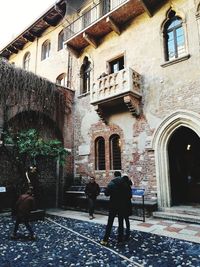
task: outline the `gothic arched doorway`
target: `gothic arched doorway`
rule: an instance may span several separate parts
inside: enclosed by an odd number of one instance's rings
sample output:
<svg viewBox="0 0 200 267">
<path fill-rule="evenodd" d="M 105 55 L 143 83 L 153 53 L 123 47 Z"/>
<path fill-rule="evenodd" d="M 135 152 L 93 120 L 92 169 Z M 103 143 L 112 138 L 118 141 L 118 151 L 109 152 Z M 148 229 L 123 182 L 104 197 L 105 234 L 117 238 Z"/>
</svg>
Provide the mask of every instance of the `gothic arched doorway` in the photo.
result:
<svg viewBox="0 0 200 267">
<path fill-rule="evenodd" d="M 200 138 L 195 132 L 190 129 L 186 127 L 181 126 L 173 133 L 169 141 L 168 147 L 169 163 L 170 178 L 171 192 L 172 205 L 187 204 L 196 203 L 200 203 Z"/>
</svg>

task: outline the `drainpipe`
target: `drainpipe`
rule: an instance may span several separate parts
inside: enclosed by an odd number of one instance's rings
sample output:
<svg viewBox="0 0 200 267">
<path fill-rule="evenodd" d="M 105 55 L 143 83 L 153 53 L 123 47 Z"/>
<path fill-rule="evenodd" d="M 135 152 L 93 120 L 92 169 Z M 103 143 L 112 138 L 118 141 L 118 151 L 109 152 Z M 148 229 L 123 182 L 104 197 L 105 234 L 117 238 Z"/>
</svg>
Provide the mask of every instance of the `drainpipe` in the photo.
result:
<svg viewBox="0 0 200 267">
<path fill-rule="evenodd" d="M 37 73 L 37 69 L 38 55 L 38 36 L 36 39 L 36 50 L 35 63 L 35 71 L 34 71 L 36 75 Z"/>
<path fill-rule="evenodd" d="M 59 158 L 56 163 L 56 194 L 55 207 L 58 208 L 59 204 L 59 193 L 60 179 L 60 171 Z"/>
</svg>

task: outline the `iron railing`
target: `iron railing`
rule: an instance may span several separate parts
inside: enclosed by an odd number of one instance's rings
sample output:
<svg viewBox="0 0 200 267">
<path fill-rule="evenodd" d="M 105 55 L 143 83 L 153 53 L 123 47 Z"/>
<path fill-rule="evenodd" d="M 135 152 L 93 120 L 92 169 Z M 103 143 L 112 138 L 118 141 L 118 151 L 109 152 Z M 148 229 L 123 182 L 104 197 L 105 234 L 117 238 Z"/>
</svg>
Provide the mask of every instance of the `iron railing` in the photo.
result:
<svg viewBox="0 0 200 267">
<path fill-rule="evenodd" d="M 65 28 L 65 37 L 64 35 L 65 41 L 66 41 L 83 30 L 88 27 L 96 21 L 108 13 L 119 7 L 122 3 L 128 2 L 128 0 L 100 0 L 98 4 L 94 6 L 85 12 L 80 17 L 75 20 Z"/>
</svg>

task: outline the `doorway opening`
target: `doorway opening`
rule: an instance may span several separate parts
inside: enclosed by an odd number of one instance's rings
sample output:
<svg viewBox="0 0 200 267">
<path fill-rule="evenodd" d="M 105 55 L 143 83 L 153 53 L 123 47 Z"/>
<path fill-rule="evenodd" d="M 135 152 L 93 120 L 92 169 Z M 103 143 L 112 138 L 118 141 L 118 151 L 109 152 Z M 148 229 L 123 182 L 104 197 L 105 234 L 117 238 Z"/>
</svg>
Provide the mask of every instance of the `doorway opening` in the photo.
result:
<svg viewBox="0 0 200 267">
<path fill-rule="evenodd" d="M 171 192 L 171 205 L 190 205 L 193 203 L 200 203 L 200 139 L 198 135 L 193 131 L 190 128 L 181 126 L 174 132 L 169 141 L 168 145 L 169 167 L 170 178 Z"/>
</svg>

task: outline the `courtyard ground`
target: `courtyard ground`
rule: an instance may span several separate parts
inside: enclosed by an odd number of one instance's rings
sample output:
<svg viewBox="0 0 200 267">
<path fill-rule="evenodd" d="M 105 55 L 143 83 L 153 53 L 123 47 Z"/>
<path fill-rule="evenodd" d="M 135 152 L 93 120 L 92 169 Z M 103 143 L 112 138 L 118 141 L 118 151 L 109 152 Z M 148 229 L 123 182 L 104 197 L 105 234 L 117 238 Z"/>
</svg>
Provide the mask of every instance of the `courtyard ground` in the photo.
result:
<svg viewBox="0 0 200 267">
<path fill-rule="evenodd" d="M 146 219 L 147 222 L 131 221 L 131 236 L 130 241 L 120 245 L 116 244 L 116 235 L 117 233 L 116 220 L 109 246 L 105 248 L 99 244 L 100 239 L 103 237 L 107 216 L 97 214 L 95 220 L 89 221 L 87 213 L 81 212 L 58 210 L 49 210 L 47 215 L 44 221 L 33 222 L 33 227 L 37 236 L 37 241 L 31 241 L 24 239 L 20 239 L 16 241 L 9 239 L 13 228 L 14 222 L 9 214 L 0 216 L 0 267 L 42 267 L 53 266 L 58 267 L 71 266 L 100 266 L 104 267 L 136 266 L 161 267 L 200 266 L 200 226 L 195 224 L 181 223 L 165 220 Z M 21 232 L 25 230 L 22 226 Z"/>
</svg>

